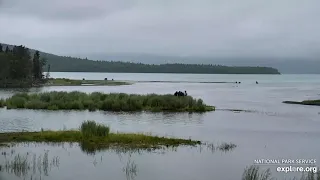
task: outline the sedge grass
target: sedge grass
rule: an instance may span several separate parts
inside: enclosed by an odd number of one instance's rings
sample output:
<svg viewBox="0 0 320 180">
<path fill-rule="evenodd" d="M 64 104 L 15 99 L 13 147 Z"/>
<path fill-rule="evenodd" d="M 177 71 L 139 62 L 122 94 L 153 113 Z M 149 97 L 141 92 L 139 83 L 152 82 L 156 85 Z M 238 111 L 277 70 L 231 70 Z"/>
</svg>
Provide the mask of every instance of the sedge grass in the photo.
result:
<svg viewBox="0 0 320 180">
<path fill-rule="evenodd" d="M 95 92 L 88 94 L 76 91 L 70 92 L 60 92 L 55 91 L 51 92 L 47 92 L 35 94 L 20 93 L 16 94 L 2 102 L 3 106 L 5 105 L 8 109 L 35 109 L 58 110 L 86 110 L 93 111 L 97 110 L 110 111 L 160 111 L 183 112 L 202 112 L 215 110 L 215 107 L 204 104 L 203 99 L 196 99 L 189 96 L 180 97 L 168 94 L 164 95 L 151 94 L 143 95 L 134 94 L 116 93 L 105 94 L 99 92 Z"/>
<path fill-rule="evenodd" d="M 189 139 L 170 138 L 164 137 L 154 136 L 142 134 L 124 133 L 109 133 L 109 127 L 104 125 L 98 124 L 93 121 L 87 121 L 82 123 L 79 131 L 75 130 L 61 131 L 51 131 L 29 132 L 18 132 L 0 133 L 0 143 L 7 142 L 72 142 L 76 142 L 89 144 L 89 145 L 98 147 L 101 146 L 113 146 L 140 148 L 155 148 L 163 146 L 193 145 L 197 145 L 202 143 L 200 141 L 196 141 Z"/>
</svg>

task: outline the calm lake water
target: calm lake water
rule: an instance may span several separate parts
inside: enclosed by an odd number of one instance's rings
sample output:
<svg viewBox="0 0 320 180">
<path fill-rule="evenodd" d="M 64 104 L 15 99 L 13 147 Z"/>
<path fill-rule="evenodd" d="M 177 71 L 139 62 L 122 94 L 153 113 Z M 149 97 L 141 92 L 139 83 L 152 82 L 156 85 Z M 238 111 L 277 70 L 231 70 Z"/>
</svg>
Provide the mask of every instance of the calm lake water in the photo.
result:
<svg viewBox="0 0 320 180">
<path fill-rule="evenodd" d="M 115 73 L 51 73 L 51 77 L 60 77 L 76 79 L 107 79 L 138 81 L 181 81 L 204 82 L 220 81 L 230 82 L 241 81 L 241 84 L 226 83 L 222 84 L 204 83 L 154 83 L 146 82 L 125 86 L 50 87 L 26 89 L 0 89 L 0 98 L 6 98 L 17 92 L 25 91 L 32 92 L 57 91 L 76 91 L 90 92 L 99 91 L 108 93 L 113 92 L 136 93 L 141 94 L 154 93 L 163 94 L 172 93 L 178 90 L 187 90 L 188 94 L 194 97 L 203 99 L 206 104 L 215 105 L 218 111 L 201 114 L 175 113 L 129 113 L 58 111 L 10 110 L 0 109 L 0 131 L 5 132 L 26 130 L 30 131 L 44 129 L 60 130 L 66 128 L 78 128 L 83 120 L 95 120 L 104 124 L 110 125 L 113 131 L 130 132 L 150 132 L 156 135 L 162 135 L 196 139 L 217 145 L 224 142 L 232 142 L 238 146 L 232 151 L 228 152 L 214 151 L 207 147 L 182 147 L 172 150 L 163 150 L 159 152 L 119 152 L 115 150 L 106 150 L 92 154 L 85 153 L 76 145 L 67 144 L 52 146 L 44 144 L 22 144 L 9 148 L 2 148 L 0 152 L 6 152 L 6 156 L 0 154 L 0 163 L 4 164 L 14 158 L 18 154 L 25 157 L 27 152 L 32 165 L 33 154 L 46 159 L 50 172 L 43 170 L 38 165 L 36 173 L 29 172 L 28 176 L 17 177 L 17 173 L 7 172 L 2 168 L 0 179 L 30 179 L 30 176 L 45 179 L 75 179 L 79 180 L 96 179 L 111 179 L 164 180 L 203 180 L 214 179 L 223 180 L 240 179 L 245 167 L 253 165 L 255 159 L 317 159 L 320 163 L 320 107 L 283 104 L 283 100 L 291 100 L 320 99 L 320 75 L 205 75 L 183 74 L 137 74 Z M 281 179 L 285 177 L 292 177 L 300 174 L 292 173 L 279 173 L 275 172 L 277 166 L 270 166 L 262 165 L 261 168 L 271 168 L 274 177 Z M 235 109 L 250 110 L 250 112 L 235 113 L 224 109 Z M 255 84 L 256 80 L 260 84 Z"/>
</svg>

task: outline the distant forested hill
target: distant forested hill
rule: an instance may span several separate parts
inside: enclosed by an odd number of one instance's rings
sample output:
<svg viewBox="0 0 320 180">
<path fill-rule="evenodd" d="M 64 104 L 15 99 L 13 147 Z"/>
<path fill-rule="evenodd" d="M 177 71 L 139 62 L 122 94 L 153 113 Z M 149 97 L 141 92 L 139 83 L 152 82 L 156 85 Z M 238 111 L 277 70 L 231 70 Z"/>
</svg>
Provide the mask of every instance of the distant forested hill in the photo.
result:
<svg viewBox="0 0 320 180">
<path fill-rule="evenodd" d="M 192 64 L 163 64 L 153 65 L 149 64 L 135 63 L 115 61 L 96 61 L 85 59 L 71 57 L 59 56 L 41 52 L 40 56 L 46 58 L 47 64 L 50 65 L 52 72 L 110 72 L 143 73 L 186 73 L 209 74 L 280 74 L 278 70 L 274 68 L 268 67 L 231 66 L 212 65 Z M 3 48 L 7 45 L 3 44 Z"/>
<path fill-rule="evenodd" d="M 95 61 L 84 59 L 69 57 L 58 56 L 49 54 L 42 55 L 47 58 L 47 62 L 51 67 L 51 71 L 56 72 L 115 72 L 138 73 L 186 73 L 209 74 L 280 74 L 278 70 L 273 68 L 267 67 L 237 67 L 214 65 L 186 64 L 166 64 L 154 65 L 138 63 L 123 62 L 117 61 Z"/>
</svg>

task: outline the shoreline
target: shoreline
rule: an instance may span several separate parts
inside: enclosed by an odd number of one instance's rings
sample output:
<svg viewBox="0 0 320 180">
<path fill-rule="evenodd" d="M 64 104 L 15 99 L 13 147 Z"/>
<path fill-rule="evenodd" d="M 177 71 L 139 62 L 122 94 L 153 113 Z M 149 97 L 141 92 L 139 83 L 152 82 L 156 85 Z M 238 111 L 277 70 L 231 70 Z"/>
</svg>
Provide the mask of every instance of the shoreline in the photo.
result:
<svg viewBox="0 0 320 180">
<path fill-rule="evenodd" d="M 170 147 L 184 145 L 193 146 L 202 144 L 202 142 L 200 141 L 188 139 L 176 138 L 161 136 L 156 136 L 148 135 L 140 133 L 111 133 L 104 136 L 97 136 L 87 137 L 83 135 L 81 131 L 75 130 L 58 131 L 54 131 L 46 130 L 48 131 L 22 132 L 12 132 L 0 133 L 0 144 L 5 145 L 6 143 L 19 142 L 39 142 L 37 143 L 46 142 L 55 142 L 53 143 L 62 142 L 87 143 L 94 147 L 113 146 L 123 147 L 142 148 L 160 148 L 164 146 Z"/>
<path fill-rule="evenodd" d="M 124 81 L 118 81 L 110 80 L 104 79 L 106 80 L 89 80 L 81 79 L 83 80 L 77 79 L 59 78 L 50 78 L 46 83 L 42 85 L 43 87 L 58 86 L 117 86 L 126 85 L 130 85 L 134 84 L 132 82 Z"/>
<path fill-rule="evenodd" d="M 158 81 L 133 81 L 131 82 L 142 83 L 213 83 L 211 84 L 215 83 L 219 84 L 226 83 L 237 83 L 235 82 L 228 82 L 222 81 L 220 82 L 216 81 L 218 82 L 210 81 L 199 81 L 201 82 L 193 81 L 164 81 L 160 80 Z M 130 82 L 129 80 L 128 82 Z"/>
</svg>

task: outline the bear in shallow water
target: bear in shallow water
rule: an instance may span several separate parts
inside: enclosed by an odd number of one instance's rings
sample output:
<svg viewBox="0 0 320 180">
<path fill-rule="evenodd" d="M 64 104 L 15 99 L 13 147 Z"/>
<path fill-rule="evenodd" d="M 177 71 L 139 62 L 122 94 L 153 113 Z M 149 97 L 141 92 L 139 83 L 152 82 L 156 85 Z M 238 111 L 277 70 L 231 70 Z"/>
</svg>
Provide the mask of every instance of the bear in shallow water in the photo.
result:
<svg viewBox="0 0 320 180">
<path fill-rule="evenodd" d="M 174 94 L 174 96 L 178 96 L 178 92 L 176 91 Z"/>
<path fill-rule="evenodd" d="M 174 94 L 174 96 L 187 96 L 187 92 L 185 90 L 184 94 L 182 91 L 176 91 Z"/>
</svg>

